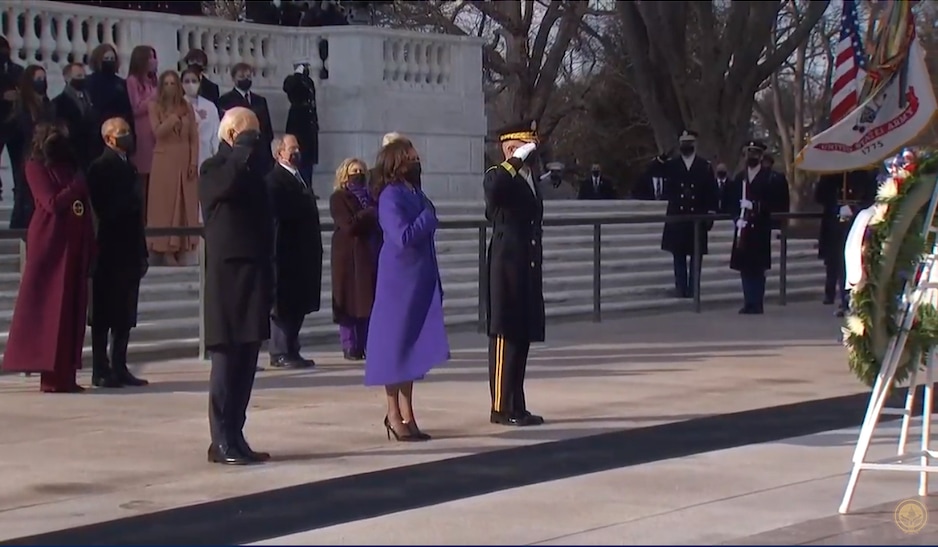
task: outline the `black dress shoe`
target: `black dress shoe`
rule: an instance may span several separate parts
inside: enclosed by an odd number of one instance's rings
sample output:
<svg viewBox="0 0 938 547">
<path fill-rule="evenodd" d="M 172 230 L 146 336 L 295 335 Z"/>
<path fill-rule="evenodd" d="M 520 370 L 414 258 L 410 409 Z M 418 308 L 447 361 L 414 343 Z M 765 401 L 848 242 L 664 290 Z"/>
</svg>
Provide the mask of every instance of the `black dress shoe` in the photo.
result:
<svg viewBox="0 0 938 547">
<path fill-rule="evenodd" d="M 351 350 L 343 350 L 343 355 L 345 360 L 352 361 L 360 361 L 364 360 L 364 353 L 359 351 Z"/>
<path fill-rule="evenodd" d="M 92 375 L 92 385 L 97 388 L 120 388 L 124 386 L 117 378 L 109 374 L 107 375 Z"/>
<path fill-rule="evenodd" d="M 490 417 L 490 422 L 494 424 L 509 426 L 520 427 L 535 425 L 529 418 L 523 415 L 511 415 L 492 411 Z"/>
<path fill-rule="evenodd" d="M 521 414 L 529 423 L 529 425 L 543 425 L 545 421 L 542 416 L 533 414 L 526 410 Z"/>
<path fill-rule="evenodd" d="M 277 356 L 271 356 L 270 363 L 271 367 L 281 369 L 287 368 L 288 369 L 300 369 L 307 368 L 310 366 L 306 360 L 299 357 L 286 355 L 279 355 Z"/>
<path fill-rule="evenodd" d="M 248 458 L 257 462 L 265 462 L 271 459 L 270 453 L 254 451 L 242 436 L 238 441 L 237 445 L 238 451 Z"/>
<path fill-rule="evenodd" d="M 147 380 L 139 378 L 135 376 L 129 371 L 123 371 L 116 374 L 116 378 L 123 386 L 138 387 L 146 386 L 150 383 Z"/>
<path fill-rule="evenodd" d="M 233 447 L 213 444 L 208 447 L 207 459 L 209 463 L 215 463 L 225 465 L 250 465 L 258 461 L 249 458 Z"/>
</svg>

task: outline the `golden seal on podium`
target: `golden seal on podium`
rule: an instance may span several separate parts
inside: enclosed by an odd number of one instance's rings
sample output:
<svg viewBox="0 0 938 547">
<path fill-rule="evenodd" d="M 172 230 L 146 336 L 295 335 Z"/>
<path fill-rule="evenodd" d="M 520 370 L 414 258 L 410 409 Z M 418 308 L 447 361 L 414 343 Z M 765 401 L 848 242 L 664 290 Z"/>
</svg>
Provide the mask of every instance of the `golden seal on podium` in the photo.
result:
<svg viewBox="0 0 938 547">
<path fill-rule="evenodd" d="M 894 512 L 894 519 L 897 526 L 903 533 L 910 534 L 915 534 L 921 531 L 927 523 L 928 517 L 928 511 L 924 504 L 916 500 L 908 499 L 899 503 Z"/>
<path fill-rule="evenodd" d="M 83 216 L 85 212 L 85 208 L 83 202 L 80 200 L 73 201 L 72 210 L 75 215 L 79 217 Z"/>
</svg>

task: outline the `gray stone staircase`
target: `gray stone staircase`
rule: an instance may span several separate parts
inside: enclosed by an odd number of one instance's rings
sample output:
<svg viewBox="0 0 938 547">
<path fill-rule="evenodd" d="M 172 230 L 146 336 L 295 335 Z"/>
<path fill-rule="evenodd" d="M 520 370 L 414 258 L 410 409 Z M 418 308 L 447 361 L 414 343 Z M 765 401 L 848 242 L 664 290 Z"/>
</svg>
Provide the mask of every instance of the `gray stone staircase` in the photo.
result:
<svg viewBox="0 0 938 547">
<path fill-rule="evenodd" d="M 645 224 L 609 225 L 602 228 L 602 311 L 610 313 L 690 308 L 692 301 L 670 297 L 672 270 L 670 255 L 660 250 L 661 222 Z M 197 266 L 171 268 L 154 266 L 142 283 L 138 326 L 132 335 L 131 352 L 134 360 L 197 356 L 199 338 L 199 274 Z M 545 227 L 544 246 L 544 283 L 547 314 L 553 320 L 591 314 L 592 310 L 592 230 L 591 226 Z M 448 229 L 437 232 L 437 247 L 444 285 L 446 320 L 449 325 L 474 326 L 478 316 L 478 231 L 470 229 Z M 739 276 L 727 267 L 732 238 L 731 222 L 718 222 L 710 232 L 710 254 L 704 258 L 701 291 L 704 307 L 740 301 Z M 788 249 L 788 296 L 793 299 L 819 296 L 823 283 L 823 266 L 817 259 L 813 241 L 790 241 Z M 662 203 L 626 201 L 595 202 L 551 201 L 545 202 L 545 218 L 574 217 L 663 215 Z M 19 282 L 19 241 L 0 241 L 0 347 L 5 345 Z M 323 310 L 307 317 L 302 334 L 307 345 L 333 347 L 337 342 L 337 329 L 331 320 L 329 251 L 331 234 L 324 232 L 325 257 L 322 298 Z M 481 202 L 438 202 L 438 211 L 442 219 L 477 220 L 483 215 Z M 779 241 L 774 242 L 774 266 L 768 281 L 769 298 L 777 296 Z M 0 226 L 7 226 L 10 201 L 0 202 Z M 324 222 L 331 220 L 324 199 L 321 215 Z M 86 357 L 91 351 L 86 344 Z"/>
</svg>

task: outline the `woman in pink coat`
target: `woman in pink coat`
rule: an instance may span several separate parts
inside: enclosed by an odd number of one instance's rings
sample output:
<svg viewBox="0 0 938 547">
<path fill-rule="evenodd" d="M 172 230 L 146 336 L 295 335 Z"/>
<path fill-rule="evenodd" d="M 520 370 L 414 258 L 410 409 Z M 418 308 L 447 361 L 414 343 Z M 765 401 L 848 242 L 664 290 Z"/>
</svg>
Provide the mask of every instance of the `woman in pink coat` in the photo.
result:
<svg viewBox="0 0 938 547">
<path fill-rule="evenodd" d="M 147 209 L 146 204 L 148 192 L 148 185 L 155 144 L 155 138 L 149 116 L 149 104 L 155 100 L 157 92 L 157 76 L 158 64 L 155 50 L 149 46 L 142 45 L 136 47 L 132 50 L 126 83 L 129 97 L 134 117 L 134 127 L 136 148 L 130 159 L 137 169 L 144 203 L 143 209 L 145 217 Z"/>
</svg>

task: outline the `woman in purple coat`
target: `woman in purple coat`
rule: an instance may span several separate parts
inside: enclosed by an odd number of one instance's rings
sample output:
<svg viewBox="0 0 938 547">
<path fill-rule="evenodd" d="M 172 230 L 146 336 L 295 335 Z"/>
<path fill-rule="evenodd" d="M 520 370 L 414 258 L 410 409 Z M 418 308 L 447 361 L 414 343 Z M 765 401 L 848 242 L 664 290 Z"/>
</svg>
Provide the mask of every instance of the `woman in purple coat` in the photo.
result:
<svg viewBox="0 0 938 547">
<path fill-rule="evenodd" d="M 385 386 L 388 408 L 384 423 L 389 439 L 393 436 L 397 441 L 425 441 L 431 438 L 417 427 L 413 405 L 413 382 L 423 378 L 430 369 L 448 360 L 450 355 L 443 314 L 441 281 L 435 249 L 434 236 L 438 221 L 433 205 L 420 188 L 421 166 L 419 156 L 409 140 L 401 139 L 382 147 L 376 159 L 374 189 L 378 204 L 378 221 L 383 234 L 383 243 L 379 254 L 376 290 L 370 321 L 366 350 L 365 386 Z"/>
</svg>

